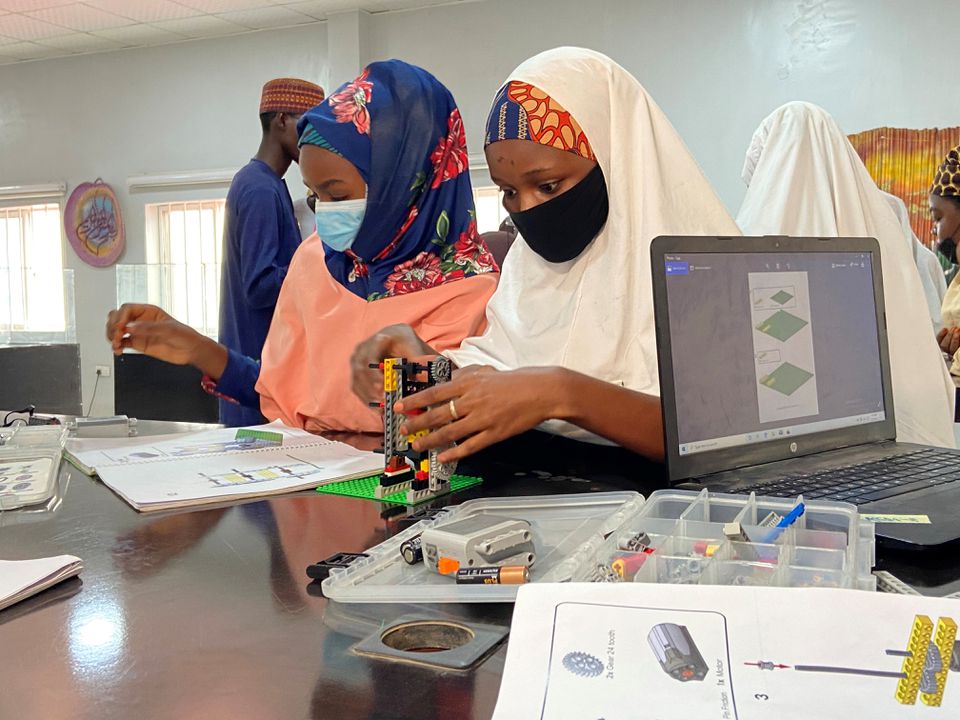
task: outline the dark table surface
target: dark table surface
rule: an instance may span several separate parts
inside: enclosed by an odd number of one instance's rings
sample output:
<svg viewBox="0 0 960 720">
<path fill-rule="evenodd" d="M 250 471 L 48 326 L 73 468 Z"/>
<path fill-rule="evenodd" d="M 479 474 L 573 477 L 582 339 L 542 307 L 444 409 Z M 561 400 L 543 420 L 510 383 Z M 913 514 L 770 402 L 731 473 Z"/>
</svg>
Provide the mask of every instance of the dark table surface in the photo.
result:
<svg viewBox="0 0 960 720">
<path fill-rule="evenodd" d="M 316 595 L 304 572 L 307 565 L 340 551 L 359 553 L 402 529 L 406 511 L 390 515 L 381 504 L 308 492 L 228 507 L 143 516 L 100 483 L 64 464 L 60 477 L 62 501 L 55 510 L 42 513 L 0 512 L 0 557 L 13 560 L 72 553 L 84 559 L 83 574 L 0 613 L 0 719 L 87 720 L 110 718 L 218 718 L 269 720 L 275 718 L 489 718 L 494 708 L 506 651 L 505 642 L 474 671 L 461 673 L 363 657 L 349 651 L 354 644 L 410 611 L 507 626 L 513 606 L 507 604 L 422 606 L 339 604 Z M 612 477 L 501 470 L 482 486 L 445 500 L 456 503 L 478 495 L 545 494 L 623 489 L 624 483 Z M 937 595 L 960 590 L 960 560 L 884 558 L 885 568 Z M 141 434 L 171 431 L 171 424 L 141 422 Z M 660 482 L 653 474 L 632 488 L 647 494 Z"/>
</svg>

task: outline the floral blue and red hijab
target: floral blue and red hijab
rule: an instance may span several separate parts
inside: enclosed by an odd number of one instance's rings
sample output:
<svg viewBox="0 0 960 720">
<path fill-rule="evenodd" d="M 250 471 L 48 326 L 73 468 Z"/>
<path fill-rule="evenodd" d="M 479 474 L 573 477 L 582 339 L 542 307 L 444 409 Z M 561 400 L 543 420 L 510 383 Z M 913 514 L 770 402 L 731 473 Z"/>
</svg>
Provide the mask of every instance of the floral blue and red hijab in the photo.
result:
<svg viewBox="0 0 960 720">
<path fill-rule="evenodd" d="M 497 270 L 496 263 L 478 234 L 462 119 L 450 92 L 432 75 L 418 67 L 396 60 L 371 63 L 358 78 L 336 90 L 327 100 L 304 114 L 298 124 L 301 144 L 313 144 L 341 155 L 355 166 L 367 184 L 367 208 L 355 242 L 345 253 L 325 247 L 325 262 L 334 279 L 357 295 L 371 301 L 421 290 L 466 277 Z"/>
</svg>

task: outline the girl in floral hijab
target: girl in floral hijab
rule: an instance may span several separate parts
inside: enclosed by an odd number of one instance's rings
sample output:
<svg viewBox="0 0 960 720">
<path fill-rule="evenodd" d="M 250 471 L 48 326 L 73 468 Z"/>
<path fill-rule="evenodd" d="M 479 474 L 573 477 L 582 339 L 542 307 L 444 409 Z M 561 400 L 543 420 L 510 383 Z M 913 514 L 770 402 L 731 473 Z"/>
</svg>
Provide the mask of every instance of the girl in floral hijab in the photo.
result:
<svg viewBox="0 0 960 720">
<path fill-rule="evenodd" d="M 352 292 L 370 301 L 417 291 L 496 269 L 492 256 L 479 238 L 467 165 L 467 154 L 462 118 L 449 91 L 426 71 L 398 60 L 371 64 L 355 81 L 348 83 L 302 117 L 298 125 L 301 146 L 314 145 L 345 158 L 356 168 L 366 185 L 365 209 L 355 238 L 347 249 L 326 246 L 326 265 L 333 277 Z M 326 242 L 322 226 L 317 229 L 321 240 Z"/>
<path fill-rule="evenodd" d="M 485 329 L 484 310 L 499 278 L 495 262 L 477 233 L 462 121 L 450 92 L 427 71 L 396 60 L 375 63 L 300 119 L 300 167 L 305 183 L 314 195 L 318 230 L 299 247 L 284 279 L 260 363 L 224 348 L 152 306 L 125 306 L 109 315 L 107 332 L 116 353 L 129 346 L 169 362 L 194 364 L 206 374 L 205 388 L 247 406 L 259 407 L 265 418 L 313 431 L 379 432 L 382 428 L 381 416 L 351 393 L 350 353 L 359 342 L 386 325 L 407 323 L 437 348 L 448 349 Z"/>
<path fill-rule="evenodd" d="M 357 342 L 386 324 L 411 322 L 449 348 L 484 326 L 485 305 L 496 286 L 497 267 L 477 231 L 462 122 L 452 95 L 436 78 L 418 67 L 396 60 L 371 64 L 361 75 L 300 118 L 301 169 L 306 183 L 317 195 L 318 234 L 305 241 L 294 257 L 285 280 L 263 352 L 262 368 L 256 388 L 264 416 L 311 430 L 381 431 L 381 416 L 351 393 L 350 355 Z M 359 199 L 335 202 L 348 194 L 314 171 L 318 162 L 348 162 L 356 172 Z"/>
</svg>

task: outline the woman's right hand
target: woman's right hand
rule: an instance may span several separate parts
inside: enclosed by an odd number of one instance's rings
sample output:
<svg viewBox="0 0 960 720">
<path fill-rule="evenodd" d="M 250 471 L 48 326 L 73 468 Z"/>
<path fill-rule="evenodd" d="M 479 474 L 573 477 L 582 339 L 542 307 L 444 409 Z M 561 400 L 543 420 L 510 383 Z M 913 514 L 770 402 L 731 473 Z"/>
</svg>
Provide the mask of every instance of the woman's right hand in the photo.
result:
<svg viewBox="0 0 960 720">
<path fill-rule="evenodd" d="M 420 339 L 410 325 L 399 324 L 386 327 L 366 340 L 357 345 L 351 357 L 352 390 L 365 403 L 382 401 L 384 396 L 383 385 L 383 372 L 369 365 L 379 365 L 385 358 L 400 357 L 410 359 L 418 357 L 437 354 L 435 350 Z"/>
<path fill-rule="evenodd" d="M 941 351 L 952 356 L 960 349 L 960 327 L 953 327 L 941 329 L 937 335 L 937 340 L 940 345 Z"/>
<path fill-rule="evenodd" d="M 191 364 L 215 379 L 219 379 L 225 367 L 228 354 L 225 347 L 175 319 L 159 307 L 145 304 L 126 304 L 109 313 L 106 325 L 106 334 L 115 355 L 121 354 L 124 349 L 130 348 L 164 361 L 180 365 Z"/>
</svg>

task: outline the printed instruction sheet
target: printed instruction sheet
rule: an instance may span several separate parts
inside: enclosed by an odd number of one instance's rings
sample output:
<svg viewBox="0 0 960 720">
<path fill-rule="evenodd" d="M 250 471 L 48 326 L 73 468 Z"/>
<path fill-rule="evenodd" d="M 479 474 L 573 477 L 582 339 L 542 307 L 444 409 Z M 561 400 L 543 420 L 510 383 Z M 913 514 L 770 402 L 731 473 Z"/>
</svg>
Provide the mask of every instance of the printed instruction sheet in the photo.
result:
<svg viewBox="0 0 960 720">
<path fill-rule="evenodd" d="M 495 720 L 591 718 L 657 720 L 832 720 L 960 717 L 960 644 L 957 640 L 960 605 L 956 600 L 892 595 L 851 590 L 654 585 L 638 584 L 527 585 L 519 590 Z"/>
<path fill-rule="evenodd" d="M 760 423 L 773 422 L 817 414 L 819 407 L 816 384 L 809 290 L 807 272 L 751 272 L 748 276 L 756 374 L 758 385 L 758 414 Z"/>
</svg>

